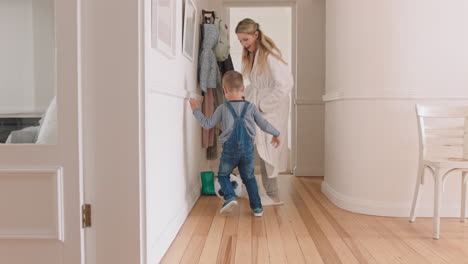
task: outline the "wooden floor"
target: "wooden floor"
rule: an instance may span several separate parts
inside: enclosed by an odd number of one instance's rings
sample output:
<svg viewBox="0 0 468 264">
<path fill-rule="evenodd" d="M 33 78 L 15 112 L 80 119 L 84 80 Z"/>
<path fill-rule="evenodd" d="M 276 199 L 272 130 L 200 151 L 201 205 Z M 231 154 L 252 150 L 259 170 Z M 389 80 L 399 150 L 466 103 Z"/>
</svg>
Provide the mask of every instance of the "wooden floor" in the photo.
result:
<svg viewBox="0 0 468 264">
<path fill-rule="evenodd" d="M 320 192 L 320 185 L 324 178 L 310 177 L 295 177 L 288 175 L 280 175 L 280 197 L 285 201 L 285 205 L 264 207 L 264 217 L 253 217 L 246 199 L 241 199 L 238 208 L 228 215 L 220 215 L 219 211 L 222 201 L 215 196 L 202 196 L 196 204 L 161 263 L 309 263 L 468 263 L 468 223 L 462 223 L 456 218 L 444 218 L 441 222 L 441 240 L 432 240 L 432 218 L 417 218 L 416 222 L 410 224 L 407 218 L 378 217 L 353 213 L 337 208 Z"/>
</svg>

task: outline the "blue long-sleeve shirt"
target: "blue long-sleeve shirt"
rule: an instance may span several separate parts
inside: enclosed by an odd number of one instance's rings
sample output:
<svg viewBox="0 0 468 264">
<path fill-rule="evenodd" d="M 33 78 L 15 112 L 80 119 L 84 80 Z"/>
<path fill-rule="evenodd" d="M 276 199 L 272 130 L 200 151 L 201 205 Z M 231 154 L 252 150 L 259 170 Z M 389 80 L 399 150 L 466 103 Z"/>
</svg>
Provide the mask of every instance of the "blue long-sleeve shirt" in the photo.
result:
<svg viewBox="0 0 468 264">
<path fill-rule="evenodd" d="M 234 125 L 234 119 L 231 112 L 226 104 L 219 105 L 211 117 L 205 117 L 199 108 L 192 111 L 194 115 L 204 129 L 208 129 L 212 128 L 222 121 L 222 133 L 220 136 L 220 143 L 222 144 L 228 140 L 232 132 Z M 250 103 L 246 111 L 244 120 L 248 135 L 254 140 L 256 133 L 256 125 L 258 125 L 261 130 L 274 136 L 279 136 L 280 132 L 269 123 L 262 115 L 254 104 Z M 230 102 L 239 117 L 246 101 L 243 100 L 239 100 Z"/>
</svg>

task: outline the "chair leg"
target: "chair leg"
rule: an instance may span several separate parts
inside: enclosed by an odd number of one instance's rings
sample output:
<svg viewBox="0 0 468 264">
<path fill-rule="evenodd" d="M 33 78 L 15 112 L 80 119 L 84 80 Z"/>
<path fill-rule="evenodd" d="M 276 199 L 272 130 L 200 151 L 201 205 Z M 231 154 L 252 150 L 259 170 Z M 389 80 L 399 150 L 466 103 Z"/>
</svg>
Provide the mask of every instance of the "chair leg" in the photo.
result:
<svg viewBox="0 0 468 264">
<path fill-rule="evenodd" d="M 417 206 L 419 202 L 420 195 L 420 191 L 422 186 L 422 180 L 424 176 L 424 166 L 420 166 L 418 169 L 418 172 L 416 184 L 414 194 L 412 205 L 410 213 L 410 222 L 414 222 L 416 218 L 415 213 Z"/>
<path fill-rule="evenodd" d="M 433 229 L 433 238 L 435 239 L 439 239 L 440 233 L 440 210 L 442 198 L 442 175 L 441 177 L 439 168 L 436 168 L 435 171 L 434 196 L 434 208 Z"/>
<path fill-rule="evenodd" d="M 461 222 L 465 222 L 465 218 L 466 216 L 465 212 L 466 206 L 466 200 L 467 184 L 466 179 L 467 181 L 467 176 L 468 172 L 462 172 L 461 193 L 461 211 L 460 220 Z"/>
</svg>

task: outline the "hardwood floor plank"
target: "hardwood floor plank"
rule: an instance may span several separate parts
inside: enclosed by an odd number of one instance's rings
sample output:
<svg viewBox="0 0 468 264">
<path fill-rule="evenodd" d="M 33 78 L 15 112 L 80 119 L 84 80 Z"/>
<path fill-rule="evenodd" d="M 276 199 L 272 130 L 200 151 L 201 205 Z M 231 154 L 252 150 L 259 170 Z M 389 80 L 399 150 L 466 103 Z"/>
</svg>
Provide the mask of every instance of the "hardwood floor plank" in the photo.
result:
<svg viewBox="0 0 468 264">
<path fill-rule="evenodd" d="M 279 178 L 280 195 L 286 204 L 281 206 L 265 207 L 264 217 L 253 217 L 246 199 L 239 199 L 239 206 L 231 214 L 223 215 L 217 213 L 222 202 L 219 198 L 212 196 L 202 196 L 196 204 L 161 263 L 288 263 L 390 263 L 432 263 L 437 264 L 468 263 L 468 223 L 461 223 L 455 218 L 441 218 L 441 239 L 432 240 L 432 218 L 417 218 L 416 223 L 409 223 L 407 218 L 383 217 L 353 213 L 336 207 L 321 191 L 322 177 L 298 177 L 283 175 Z"/>
<path fill-rule="evenodd" d="M 192 235 L 192 238 L 188 246 L 185 251 L 180 263 L 197 263 L 199 260 L 201 254 L 209 231 L 215 215 L 217 210 L 216 206 L 218 201 L 209 198 L 213 198 L 214 197 L 208 197 L 208 205 L 203 212 L 199 222 L 197 226 Z"/>
<path fill-rule="evenodd" d="M 289 177 L 287 180 L 281 180 L 279 183 L 280 192 L 282 200 L 286 203 L 281 207 L 286 209 L 290 222 L 303 255 L 306 263 L 315 263 L 319 264 L 324 262 L 323 261 L 318 250 L 303 221 L 297 209 L 292 200 L 290 191 L 293 191 Z"/>
<path fill-rule="evenodd" d="M 419 232 L 420 236 L 424 237 L 427 242 L 431 245 L 444 260 L 450 263 L 467 263 L 459 261 L 462 259 L 467 260 L 468 258 L 468 250 L 466 250 L 466 245 L 468 242 L 468 234 L 460 229 L 460 223 L 456 220 L 450 223 L 450 219 L 444 218 L 441 219 L 441 223 L 445 228 L 441 234 L 441 238 L 437 240 L 432 239 L 432 231 L 433 225 L 432 218 L 419 218 L 413 223 L 409 223 L 409 225 Z M 452 229 L 458 230 L 458 235 L 457 232 L 447 232 L 447 229 Z"/>
<path fill-rule="evenodd" d="M 289 263 L 305 263 L 305 259 L 297 238 L 293 229 L 291 225 L 291 221 L 285 210 L 284 206 L 275 206 L 274 209 L 277 218 L 280 231 L 282 239 L 284 251 L 285 251 L 288 264 Z"/>
<path fill-rule="evenodd" d="M 307 178 L 302 177 L 301 180 L 310 196 L 320 210 L 328 221 L 336 231 L 343 241 L 351 251 L 354 256 L 355 256 L 359 263 L 363 263 L 374 262 L 370 254 L 364 250 L 362 246 L 359 246 L 360 242 L 352 239 L 350 235 L 337 221 L 323 205 L 318 196 L 324 195 L 320 192 L 314 191 L 313 187 L 318 187 L 322 181 L 313 181 L 314 179 L 309 177 Z"/>
<path fill-rule="evenodd" d="M 226 220 L 222 237 L 217 258 L 217 263 L 235 263 L 234 257 L 235 259 L 236 249 L 237 233 L 239 221 L 239 206 L 236 206 L 232 212 L 225 214 Z"/>
<path fill-rule="evenodd" d="M 340 224 L 353 222 L 353 228 L 348 227 L 347 229 L 356 232 L 352 235 L 354 243 L 350 248 L 357 246 L 356 242 L 364 246 L 367 250 L 360 250 L 361 254 L 357 254 L 354 250 L 354 254 L 360 258 L 369 253 L 376 259 L 378 263 L 427 263 L 427 261 L 422 255 L 415 252 L 407 245 L 402 241 L 395 240 L 390 231 L 380 224 L 376 224 L 379 218 L 370 216 L 350 213 L 342 210 L 341 212 L 345 212 L 345 219 L 340 219 L 339 224 L 335 221 L 334 225 L 342 226 Z M 325 209 L 326 202 L 318 200 L 322 198 L 326 199 L 326 197 L 321 193 L 319 184 L 315 181 L 316 185 L 311 179 L 303 179 L 303 183 L 307 186 L 307 190 L 311 193 L 321 206 Z M 332 214 L 334 218 L 338 219 L 337 217 L 341 213 L 336 212 Z M 362 235 L 360 234 L 366 234 L 364 238 L 361 239 Z M 346 234 L 346 240 L 351 235 Z M 358 217 L 358 219 L 354 219 L 353 217 Z M 334 205 L 332 208 L 336 208 Z"/>
<path fill-rule="evenodd" d="M 252 215 L 249 204 L 247 199 L 239 199 L 240 213 L 239 217 L 239 221 L 237 235 L 236 246 L 235 263 L 240 264 L 249 264 L 256 263 L 253 261 L 252 248 L 253 248 L 252 243 Z"/>
<path fill-rule="evenodd" d="M 164 256 L 160 263 L 164 264 L 179 263 L 183 256 L 185 251 L 189 244 L 192 237 L 192 235 L 198 224 L 206 207 L 208 206 L 208 202 L 209 198 L 205 196 L 201 196 L 194 206 L 192 210 L 189 214 L 185 222 L 178 233 L 174 241 L 169 249 Z"/>
<path fill-rule="evenodd" d="M 428 263 L 449 263 L 444 258 L 443 254 L 440 254 L 438 248 L 431 244 L 429 240 L 420 238 L 417 231 L 411 227 L 412 223 L 405 219 L 403 222 L 398 219 L 391 218 L 387 219 L 383 219 L 379 222 L 381 223 L 394 232 L 395 236 L 400 238 L 403 242 L 409 246 L 414 250 L 424 256 Z"/>
<path fill-rule="evenodd" d="M 219 199 L 216 205 L 217 210 L 212 223 L 205 242 L 204 247 L 201 254 L 199 263 L 208 264 L 212 263 L 216 263 L 217 258 L 225 224 L 226 220 L 226 216 L 219 213 L 219 209 L 223 203 L 223 200 Z"/>
<path fill-rule="evenodd" d="M 372 216 L 363 215 L 347 211 L 337 207 L 332 203 L 328 199 L 320 190 L 322 181 L 324 181 L 319 176 L 309 180 L 315 183 L 314 187 L 311 191 L 317 194 L 315 196 L 323 207 L 337 220 L 350 235 L 353 242 L 353 246 L 350 246 L 346 239 L 344 240 L 353 251 L 357 247 L 366 260 L 358 259 L 364 263 L 392 263 L 391 254 L 387 255 L 384 250 L 383 253 L 380 248 L 385 246 L 383 245 L 379 247 L 379 243 L 374 243 L 371 241 L 377 238 L 378 242 L 381 238 L 378 233 L 368 227 L 362 219 L 372 218 Z"/>
<path fill-rule="evenodd" d="M 359 263 L 355 256 L 344 242 L 341 237 L 328 220 L 325 216 L 323 210 L 319 207 L 315 201 L 307 191 L 304 185 L 300 181 L 299 179 L 293 178 L 292 179 L 295 188 L 304 201 L 307 207 L 313 216 L 320 228 L 326 234 L 326 238 L 330 243 L 335 251 L 338 257 L 342 262 L 346 261 L 345 263 L 355 264 Z"/>
<path fill-rule="evenodd" d="M 306 203 L 294 188 L 290 193 L 293 202 L 299 213 L 302 220 L 306 226 L 308 231 L 316 246 L 324 263 L 342 263 L 340 259 L 332 246 L 325 233 L 316 221 L 310 210 L 307 207 Z"/>
<path fill-rule="evenodd" d="M 270 263 L 269 259 L 268 244 L 266 233 L 265 229 L 264 216 L 262 217 L 252 217 L 252 255 L 253 263 L 257 263 L 266 264 Z"/>
<path fill-rule="evenodd" d="M 266 236 L 268 241 L 268 250 L 270 258 L 269 259 L 270 263 L 274 264 L 275 263 L 282 264 L 287 263 L 287 261 L 282 242 L 282 240 L 275 212 L 273 206 L 264 207 L 264 213 L 263 217 L 264 217 Z"/>
<path fill-rule="evenodd" d="M 386 219 L 396 219 L 398 218 L 379 217 L 356 214 L 351 213 L 341 210 L 347 218 L 348 220 L 338 222 L 341 223 L 349 223 L 351 220 L 357 222 L 357 220 L 352 220 L 348 217 L 359 217 L 358 223 L 354 223 L 354 227 L 361 227 L 358 233 L 353 234 L 354 240 L 364 244 L 367 249 L 370 250 L 375 257 L 380 262 L 390 260 L 390 263 L 430 263 L 426 256 L 416 251 L 403 240 L 395 236 L 392 231 L 379 221 Z M 322 199 L 327 199 L 320 190 L 320 184 L 307 180 L 303 180 L 307 186 L 309 190 L 324 208 L 328 205 L 331 211 L 336 210 L 332 214 L 336 218 L 341 214 L 334 205 L 329 205 L 330 203 Z M 366 239 L 359 240 L 362 233 L 366 233 Z M 354 230 L 348 227 L 347 230 Z"/>
</svg>

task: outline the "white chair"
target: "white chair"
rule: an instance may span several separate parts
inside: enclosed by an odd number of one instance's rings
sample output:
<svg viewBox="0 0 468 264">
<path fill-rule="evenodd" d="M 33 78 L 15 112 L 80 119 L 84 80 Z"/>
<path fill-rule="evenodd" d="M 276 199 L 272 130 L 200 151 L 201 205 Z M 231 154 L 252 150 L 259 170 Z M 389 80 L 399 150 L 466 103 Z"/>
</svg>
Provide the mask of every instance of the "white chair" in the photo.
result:
<svg viewBox="0 0 468 264">
<path fill-rule="evenodd" d="M 419 139 L 419 162 L 417 179 L 410 216 L 410 222 L 415 222 L 415 211 L 419 200 L 421 188 L 424 183 L 424 173 L 425 169 L 429 170 L 434 178 L 434 203 L 433 236 L 434 239 L 439 239 L 440 229 L 440 210 L 443 190 L 448 174 L 454 172 L 461 172 L 462 177 L 461 182 L 461 210 L 460 221 L 465 222 L 465 208 L 467 184 L 468 160 L 468 106 L 448 107 L 416 105 L 416 109 L 418 121 Z"/>
</svg>

